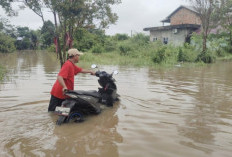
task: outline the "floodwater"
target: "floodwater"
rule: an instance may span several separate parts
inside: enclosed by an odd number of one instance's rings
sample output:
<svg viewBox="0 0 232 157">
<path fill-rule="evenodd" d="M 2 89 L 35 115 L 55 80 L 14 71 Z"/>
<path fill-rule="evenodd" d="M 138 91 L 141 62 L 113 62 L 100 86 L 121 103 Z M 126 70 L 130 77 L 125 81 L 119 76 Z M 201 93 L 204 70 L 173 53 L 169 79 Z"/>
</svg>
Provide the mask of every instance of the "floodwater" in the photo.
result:
<svg viewBox="0 0 232 157">
<path fill-rule="evenodd" d="M 56 126 L 57 116 L 47 112 L 48 103 L 50 97 L 49 93 L 55 80 L 60 67 L 55 55 L 43 52 L 22 52 L 4 55 L 0 53 L 0 63 L 6 66 L 9 71 L 4 81 L 0 83 L 0 157 L 14 156 L 18 157 L 29 156 L 29 157 L 36 156 L 45 157 L 49 156 L 60 157 L 66 156 L 71 157 L 144 157 L 231 157 L 232 151 L 232 62 L 223 62 L 205 66 L 192 68 L 182 67 L 175 67 L 167 69 L 143 68 L 139 68 L 122 66 L 100 66 L 100 69 L 110 72 L 116 69 L 120 73 L 114 77 L 117 80 L 118 92 L 121 96 L 121 101 L 115 104 L 113 108 L 105 108 L 101 114 L 87 117 L 83 123 L 72 123 Z M 98 88 L 97 78 L 93 76 L 85 74 L 79 74 L 75 79 L 75 89 L 86 90 L 93 90 Z"/>
</svg>

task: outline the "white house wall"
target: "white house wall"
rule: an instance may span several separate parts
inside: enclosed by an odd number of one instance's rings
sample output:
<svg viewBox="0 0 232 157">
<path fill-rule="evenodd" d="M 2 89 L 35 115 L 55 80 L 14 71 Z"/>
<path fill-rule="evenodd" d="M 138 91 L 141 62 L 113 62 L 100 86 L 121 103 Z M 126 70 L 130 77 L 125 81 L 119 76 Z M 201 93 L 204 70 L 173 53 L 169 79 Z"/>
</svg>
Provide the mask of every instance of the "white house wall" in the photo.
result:
<svg viewBox="0 0 232 157">
<path fill-rule="evenodd" d="M 170 44 L 170 43 L 176 46 L 184 45 L 182 44 L 184 43 L 189 31 L 186 29 L 181 29 L 183 30 L 178 29 L 177 32 L 177 33 L 172 32 L 175 31 L 171 29 L 169 30 L 158 30 L 154 31 L 150 30 L 150 41 L 153 41 L 154 38 L 161 41 L 162 43 L 164 38 L 168 38 L 168 44 Z"/>
</svg>

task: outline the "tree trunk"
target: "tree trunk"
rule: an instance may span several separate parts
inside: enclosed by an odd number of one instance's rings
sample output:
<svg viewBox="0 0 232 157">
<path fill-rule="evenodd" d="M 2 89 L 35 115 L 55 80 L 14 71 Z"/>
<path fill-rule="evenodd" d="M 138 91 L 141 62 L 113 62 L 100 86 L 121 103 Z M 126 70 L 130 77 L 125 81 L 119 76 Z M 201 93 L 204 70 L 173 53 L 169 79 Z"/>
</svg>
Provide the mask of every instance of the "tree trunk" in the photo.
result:
<svg viewBox="0 0 232 157">
<path fill-rule="evenodd" d="M 64 64 L 62 56 L 60 42 L 59 37 L 58 28 L 56 16 L 55 10 L 53 13 L 54 14 L 54 18 L 56 31 L 55 30 L 56 34 L 55 36 L 57 39 L 57 51 L 60 62 L 61 68 L 63 64 Z"/>
<path fill-rule="evenodd" d="M 202 52 L 205 53 L 207 48 L 207 44 L 206 46 L 207 42 L 207 36 L 204 32 L 203 37 L 203 47 Z"/>
<path fill-rule="evenodd" d="M 43 22 L 43 26 L 45 22 L 43 15 L 41 17 Z"/>
<path fill-rule="evenodd" d="M 63 28 L 64 26 L 63 30 L 64 28 L 63 41 L 63 62 L 65 62 L 65 61 L 67 57 L 66 56 L 66 52 L 65 54 L 66 50 L 66 39 L 67 25 L 66 27 L 67 23 L 66 19 L 64 19 Z"/>
</svg>

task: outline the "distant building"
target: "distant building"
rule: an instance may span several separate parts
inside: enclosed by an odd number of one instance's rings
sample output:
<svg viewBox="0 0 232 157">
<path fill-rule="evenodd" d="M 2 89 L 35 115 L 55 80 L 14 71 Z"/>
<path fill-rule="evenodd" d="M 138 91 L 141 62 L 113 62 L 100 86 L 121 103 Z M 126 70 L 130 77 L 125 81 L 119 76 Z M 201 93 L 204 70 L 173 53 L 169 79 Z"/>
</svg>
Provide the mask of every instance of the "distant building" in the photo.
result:
<svg viewBox="0 0 232 157">
<path fill-rule="evenodd" d="M 21 41 L 25 38 L 23 37 L 17 37 L 16 41 L 17 39 L 17 41 Z"/>
<path fill-rule="evenodd" d="M 154 41 L 159 40 L 163 42 L 165 44 L 171 43 L 177 46 L 182 44 L 186 42 L 190 42 L 190 38 L 192 33 L 199 30 L 201 26 L 201 21 L 199 15 L 192 7 L 184 6 L 180 6 L 167 17 L 163 20 L 160 22 L 163 22 L 163 26 L 157 27 L 150 27 L 142 29 L 145 31 L 150 31 L 150 41 Z M 170 25 L 164 27 L 164 23 L 170 23 Z"/>
</svg>

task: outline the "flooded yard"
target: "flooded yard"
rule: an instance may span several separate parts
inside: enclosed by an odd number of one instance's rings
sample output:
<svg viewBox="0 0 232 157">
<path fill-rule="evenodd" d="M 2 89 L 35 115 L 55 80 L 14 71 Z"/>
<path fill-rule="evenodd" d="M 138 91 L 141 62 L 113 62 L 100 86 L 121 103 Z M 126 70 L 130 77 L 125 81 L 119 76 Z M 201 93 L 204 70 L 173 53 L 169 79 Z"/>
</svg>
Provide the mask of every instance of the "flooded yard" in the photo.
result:
<svg viewBox="0 0 232 157">
<path fill-rule="evenodd" d="M 185 157 L 230 157 L 232 152 L 232 62 L 222 62 L 204 66 L 191 68 L 185 67 L 175 67 L 167 69 L 145 68 L 141 68 L 128 66 L 100 66 L 100 69 L 110 72 L 114 70 L 118 70 L 119 74 L 115 76 L 120 96 L 120 102 L 116 103 L 113 107 L 105 108 L 101 114 L 86 117 L 85 121 L 81 123 L 74 123 L 64 124 L 60 126 L 56 125 L 57 116 L 47 112 L 47 109 L 50 97 L 50 91 L 55 80 L 60 67 L 59 62 L 53 54 L 42 52 L 19 52 L 21 53 L 4 54 L 0 54 L 0 63 L 5 66 L 9 71 L 5 80 L 0 83 L 0 157 L 17 156 L 44 156 L 93 157 Z M 84 74 L 80 74 L 75 77 L 75 90 L 97 90 L 98 86 L 97 77 Z"/>
</svg>

